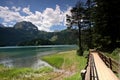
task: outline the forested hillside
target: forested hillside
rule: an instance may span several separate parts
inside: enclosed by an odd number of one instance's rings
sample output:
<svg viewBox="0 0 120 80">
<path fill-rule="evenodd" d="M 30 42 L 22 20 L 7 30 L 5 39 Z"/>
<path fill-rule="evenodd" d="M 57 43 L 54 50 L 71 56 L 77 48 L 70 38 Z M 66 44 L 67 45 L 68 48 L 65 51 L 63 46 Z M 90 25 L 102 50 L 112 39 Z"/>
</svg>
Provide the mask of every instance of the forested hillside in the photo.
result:
<svg viewBox="0 0 120 80">
<path fill-rule="evenodd" d="M 0 46 L 10 46 L 21 45 L 25 44 L 23 45 L 41 45 L 41 44 L 43 45 L 48 44 L 49 41 L 49 44 L 76 44 L 77 42 L 77 40 L 75 34 L 73 33 L 74 32 L 72 31 L 77 32 L 76 30 L 67 30 L 67 29 L 62 31 L 56 32 L 51 32 L 39 31 L 35 25 L 30 22 L 23 21 L 23 22 L 16 23 L 14 26 L 15 27 L 4 27 L 1 23 L 0 30 Z M 40 42 L 41 41 L 43 42 Z"/>
</svg>

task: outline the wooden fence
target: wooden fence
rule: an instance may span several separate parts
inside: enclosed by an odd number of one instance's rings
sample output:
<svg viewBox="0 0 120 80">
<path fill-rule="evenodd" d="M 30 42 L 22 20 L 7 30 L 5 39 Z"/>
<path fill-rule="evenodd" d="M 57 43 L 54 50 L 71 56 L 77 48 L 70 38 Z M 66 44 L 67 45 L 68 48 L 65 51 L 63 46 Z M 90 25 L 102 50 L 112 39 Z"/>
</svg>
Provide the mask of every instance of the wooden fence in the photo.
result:
<svg viewBox="0 0 120 80">
<path fill-rule="evenodd" d="M 83 80 L 99 80 L 99 79 L 96 68 L 93 56 L 90 54 L 89 53 L 87 65 L 85 69 L 87 71 L 83 74 L 82 79 Z M 109 57 L 105 56 L 102 52 L 92 49 L 91 48 L 90 52 L 97 52 L 100 57 L 103 61 L 112 71 L 117 73 L 120 74 L 120 63 L 117 62 Z"/>
<path fill-rule="evenodd" d="M 90 55 L 91 60 L 90 61 L 90 80 L 99 80 L 98 75 L 95 64 L 94 60 L 93 55 Z"/>
<path fill-rule="evenodd" d="M 82 80 L 99 80 L 98 75 L 95 64 L 94 60 L 93 55 L 90 54 L 90 53 L 96 51 L 92 49 L 93 50 L 90 50 L 88 57 L 88 60 L 86 68 L 85 67 L 86 73 L 85 72 L 84 77 L 82 77 Z"/>
<path fill-rule="evenodd" d="M 119 73 L 120 75 L 120 63 L 117 62 L 111 58 L 104 55 L 102 52 L 98 51 L 97 51 L 100 57 L 109 68 L 115 73 Z"/>
</svg>

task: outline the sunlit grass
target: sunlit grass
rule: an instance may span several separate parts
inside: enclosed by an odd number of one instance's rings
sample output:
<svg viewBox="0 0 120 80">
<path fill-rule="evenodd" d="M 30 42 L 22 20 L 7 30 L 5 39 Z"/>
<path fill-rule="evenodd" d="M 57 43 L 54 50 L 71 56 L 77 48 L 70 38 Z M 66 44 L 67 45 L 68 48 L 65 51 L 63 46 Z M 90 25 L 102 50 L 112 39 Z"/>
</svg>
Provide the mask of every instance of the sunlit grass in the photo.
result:
<svg viewBox="0 0 120 80">
<path fill-rule="evenodd" d="M 9 68 L 2 66 L 0 66 L 0 79 L 5 79 L 9 80 L 7 79 L 18 78 L 22 76 L 20 75 L 26 75 L 26 74 L 34 71 L 30 68 Z"/>
<path fill-rule="evenodd" d="M 49 67 L 44 67 L 42 68 L 41 68 L 37 70 L 34 71 L 34 73 L 48 73 L 53 71 L 53 69 Z"/>
<path fill-rule="evenodd" d="M 72 51 L 61 52 L 57 54 L 54 55 L 44 56 L 42 59 L 46 61 L 53 66 L 56 67 L 56 66 L 61 69 L 69 70 L 73 71 L 72 70 L 76 71 L 76 74 L 70 77 L 64 79 L 67 80 L 77 80 L 81 79 L 80 75 L 80 71 L 85 68 L 87 60 L 85 57 L 86 55 L 87 57 L 88 51 L 85 51 L 84 56 L 80 56 L 76 55 L 76 50 L 72 50 Z"/>
<path fill-rule="evenodd" d="M 57 68 L 60 68 L 61 67 L 63 62 L 64 62 L 64 60 L 61 56 L 55 55 L 54 56 L 52 55 L 48 56 L 44 56 L 42 59 L 52 65 Z"/>
<path fill-rule="evenodd" d="M 37 70 L 36 69 L 28 68 L 8 68 L 1 65 L 0 66 L 0 80 L 30 80 L 34 79 L 35 80 L 39 80 L 40 78 L 43 79 L 44 77 L 45 76 L 37 76 L 35 75 L 40 75 L 41 74 L 42 75 L 44 73 L 48 73 L 52 71 L 53 71 L 53 69 L 49 67 L 44 67 Z M 47 78 L 49 76 L 46 77 Z M 48 79 L 44 79 L 46 80 Z"/>
<path fill-rule="evenodd" d="M 79 72 L 77 72 L 77 73 L 69 77 L 63 79 L 66 80 L 82 80 Z"/>
</svg>

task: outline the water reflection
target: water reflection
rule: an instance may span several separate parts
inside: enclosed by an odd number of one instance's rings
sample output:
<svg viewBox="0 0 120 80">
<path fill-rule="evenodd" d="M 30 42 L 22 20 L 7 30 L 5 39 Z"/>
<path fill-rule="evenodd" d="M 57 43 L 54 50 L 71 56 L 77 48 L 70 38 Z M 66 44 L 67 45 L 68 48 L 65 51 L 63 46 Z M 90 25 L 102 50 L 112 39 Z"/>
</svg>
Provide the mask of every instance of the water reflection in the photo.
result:
<svg viewBox="0 0 120 80">
<path fill-rule="evenodd" d="M 42 56 L 55 53 L 62 51 L 71 50 L 71 49 L 75 49 L 78 48 L 74 45 L 69 45 L 65 46 L 67 45 L 63 45 L 59 46 L 55 45 L 53 46 L 31 46 L 15 47 L 0 47 L 0 64 L 4 64 L 5 66 L 12 67 L 30 67 L 37 68 L 43 66 L 50 66 L 50 65 L 41 60 L 40 61 L 40 56 Z"/>
</svg>

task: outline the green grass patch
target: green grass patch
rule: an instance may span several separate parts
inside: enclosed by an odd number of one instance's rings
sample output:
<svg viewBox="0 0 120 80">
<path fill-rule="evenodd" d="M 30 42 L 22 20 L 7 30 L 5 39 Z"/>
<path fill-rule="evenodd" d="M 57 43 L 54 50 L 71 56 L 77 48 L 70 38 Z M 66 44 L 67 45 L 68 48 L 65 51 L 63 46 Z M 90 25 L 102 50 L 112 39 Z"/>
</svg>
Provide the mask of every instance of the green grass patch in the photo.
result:
<svg viewBox="0 0 120 80">
<path fill-rule="evenodd" d="M 69 77 L 63 79 L 66 80 L 82 80 L 79 72 L 77 72 L 77 73 Z"/>
<path fill-rule="evenodd" d="M 32 72 L 34 71 L 30 68 L 9 68 L 2 66 L 0 68 L 0 79 L 5 79 L 3 78 L 8 79 L 10 79 L 15 77 L 19 77 L 20 75 L 24 75 L 28 73 Z"/>
<path fill-rule="evenodd" d="M 120 60 L 120 48 L 116 48 L 112 53 L 106 53 L 106 56 L 110 57 L 115 60 L 118 61 Z"/>
<path fill-rule="evenodd" d="M 53 69 L 49 67 L 44 67 L 42 68 L 41 68 L 37 70 L 33 71 L 36 73 L 48 73 L 53 71 Z"/>
<path fill-rule="evenodd" d="M 87 60 L 84 56 L 80 56 L 76 55 L 76 51 L 74 50 L 72 51 L 60 52 L 60 53 L 52 55 L 44 56 L 43 55 L 42 60 L 46 61 L 47 62 L 53 66 L 59 68 L 63 68 L 61 67 L 67 68 L 73 65 L 74 65 L 78 68 L 76 69 L 80 68 L 78 69 L 83 69 L 85 67 Z M 87 53 L 86 51 L 85 53 Z"/>
<path fill-rule="evenodd" d="M 48 56 L 44 56 L 42 59 L 47 62 L 53 66 L 57 68 L 60 68 L 61 67 L 63 62 L 64 62 L 64 60 L 61 56 L 55 55 L 54 56 L 52 55 Z"/>
<path fill-rule="evenodd" d="M 11 68 L 5 67 L 2 65 L 0 65 L 0 80 L 19 80 L 17 79 L 22 80 L 30 80 L 34 79 L 35 80 L 39 80 L 39 78 L 43 78 L 44 76 L 36 77 L 32 76 L 35 74 L 39 74 L 48 73 L 53 71 L 53 69 L 49 67 L 44 67 L 37 70 L 36 69 L 28 68 Z M 28 77 L 23 77 L 26 75 L 30 76 Z"/>
<path fill-rule="evenodd" d="M 89 51 L 85 51 L 84 56 L 79 56 L 76 54 L 76 50 L 72 50 L 72 51 L 61 52 L 57 54 L 45 56 L 42 57 L 43 60 L 46 61 L 53 66 L 62 69 L 60 68 L 67 70 L 72 70 L 76 71 L 76 74 L 70 77 L 64 79 L 67 80 L 80 80 L 81 79 L 80 75 L 80 71 L 85 68 L 87 62 L 87 58 L 84 58 L 87 56 L 88 52 Z"/>
</svg>

